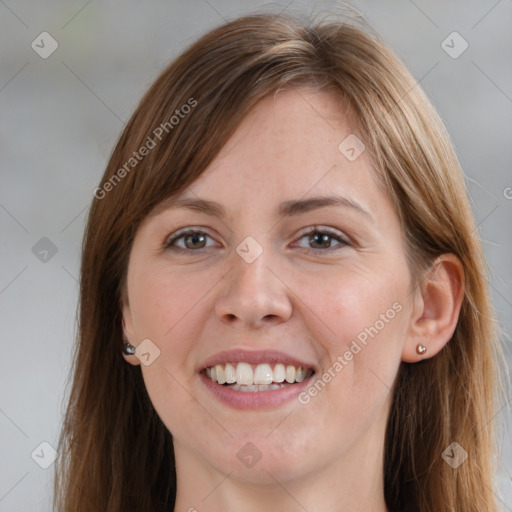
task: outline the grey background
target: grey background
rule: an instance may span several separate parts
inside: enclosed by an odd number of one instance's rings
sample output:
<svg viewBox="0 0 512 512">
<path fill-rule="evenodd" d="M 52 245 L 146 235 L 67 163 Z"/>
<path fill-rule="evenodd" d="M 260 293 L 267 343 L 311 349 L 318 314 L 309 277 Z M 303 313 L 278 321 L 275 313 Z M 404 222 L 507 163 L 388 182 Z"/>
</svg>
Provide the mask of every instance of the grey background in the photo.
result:
<svg viewBox="0 0 512 512">
<path fill-rule="evenodd" d="M 237 15 L 257 11 L 323 12 L 337 3 L 294 1 L 290 3 L 235 2 L 226 0 L 156 1 L 31 1 L 0 0 L 0 160 L 2 185 L 0 191 L 1 255 L 0 280 L 1 346 L 0 371 L 2 382 L 0 394 L 0 512 L 49 511 L 53 465 L 43 470 L 30 456 L 37 447 L 35 461 L 49 460 L 49 448 L 38 448 L 43 440 L 56 447 L 61 423 L 75 329 L 81 239 L 89 203 L 119 134 L 145 90 L 168 62 L 205 31 Z M 379 2 L 367 0 L 353 3 L 403 60 L 426 91 L 441 114 L 452 137 L 467 178 L 467 184 L 491 273 L 490 283 L 503 334 L 511 333 L 512 291 L 512 248 L 510 232 L 512 197 L 511 153 L 512 101 L 512 4 L 510 0 L 451 1 L 403 0 Z M 503 511 L 512 510 L 512 455 L 509 392 L 500 401 L 502 409 L 491 421 L 500 426 L 499 486 Z M 48 31 L 60 46 L 49 58 L 43 60 L 30 45 L 42 31 Z M 469 48 L 455 60 L 441 48 L 441 42 L 455 30 L 469 43 Z M 510 362 L 510 342 L 506 340 L 505 353 Z M 49 242 L 40 238 L 47 237 L 57 252 L 53 256 Z"/>
</svg>

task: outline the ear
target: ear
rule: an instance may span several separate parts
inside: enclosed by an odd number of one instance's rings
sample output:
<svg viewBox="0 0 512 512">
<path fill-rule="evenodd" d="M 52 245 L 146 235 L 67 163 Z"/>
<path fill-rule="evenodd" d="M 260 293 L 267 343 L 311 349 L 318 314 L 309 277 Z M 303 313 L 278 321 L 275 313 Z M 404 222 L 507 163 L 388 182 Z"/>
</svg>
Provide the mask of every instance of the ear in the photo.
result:
<svg viewBox="0 0 512 512">
<path fill-rule="evenodd" d="M 135 342 L 136 338 L 132 315 L 132 314 L 128 300 L 126 289 L 122 294 L 123 296 L 121 302 L 122 319 L 123 333 L 123 343 L 126 341 L 133 346 L 137 345 Z M 127 362 L 135 366 L 140 365 L 140 360 L 134 355 L 127 355 L 123 353 L 122 355 Z"/>
<path fill-rule="evenodd" d="M 402 354 L 402 362 L 415 362 L 435 356 L 450 340 L 456 328 L 464 295 L 464 270 L 459 258 L 452 254 L 443 254 L 436 259 L 432 268 L 414 291 L 414 310 L 410 321 L 409 332 Z M 416 351 L 419 343 L 426 347 L 426 351 L 422 355 Z"/>
</svg>

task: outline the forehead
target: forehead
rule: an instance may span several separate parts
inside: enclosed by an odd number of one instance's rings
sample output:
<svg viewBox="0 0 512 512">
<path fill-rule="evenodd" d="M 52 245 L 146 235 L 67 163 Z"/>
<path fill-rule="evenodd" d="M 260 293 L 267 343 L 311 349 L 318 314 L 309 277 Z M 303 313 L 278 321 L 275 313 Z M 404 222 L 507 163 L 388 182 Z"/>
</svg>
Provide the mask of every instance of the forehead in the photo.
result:
<svg viewBox="0 0 512 512">
<path fill-rule="evenodd" d="M 233 201 L 238 198 L 251 199 L 263 198 L 282 202 L 283 198 L 296 198 L 308 195 L 324 195 L 336 188 L 340 192 L 358 194 L 357 189 L 369 191 L 377 186 L 373 173 L 371 160 L 364 150 L 360 155 L 362 135 L 355 130 L 354 116 L 340 97 L 332 93 L 304 88 L 288 88 L 263 99 L 253 108 L 205 171 L 183 194 L 211 195 Z M 356 143 L 355 149 L 357 158 L 347 158 L 346 141 L 349 145 Z"/>
<path fill-rule="evenodd" d="M 345 102 L 332 93 L 303 88 L 287 88 L 269 96 L 258 102 L 245 118 L 233 135 L 224 146 L 210 167 L 210 172 L 220 168 L 226 169 L 226 163 L 238 165 L 241 172 L 245 168 L 276 171 L 286 167 L 288 176 L 295 176 L 296 181 L 301 177 L 298 171 L 305 167 L 317 169 L 317 173 L 327 169 L 335 163 L 344 164 L 342 167 L 358 169 L 358 164 L 346 165 L 350 160 L 342 161 L 339 146 L 340 142 L 354 133 L 355 119 Z"/>
<path fill-rule="evenodd" d="M 268 219 L 270 223 L 287 216 L 295 216 L 319 210 L 327 203 L 338 208 L 336 212 L 364 222 L 373 229 L 384 233 L 389 229 L 401 231 L 398 218 L 388 194 L 376 180 L 369 152 L 356 146 L 357 158 L 347 158 L 347 144 L 353 144 L 354 137 L 360 140 L 362 136 L 357 130 L 354 116 L 343 100 L 337 95 L 324 91 L 288 88 L 261 100 L 246 116 L 231 137 L 201 175 L 181 193 L 168 198 L 156 206 L 147 220 L 162 212 L 200 212 L 233 224 L 250 222 L 255 219 Z"/>
</svg>

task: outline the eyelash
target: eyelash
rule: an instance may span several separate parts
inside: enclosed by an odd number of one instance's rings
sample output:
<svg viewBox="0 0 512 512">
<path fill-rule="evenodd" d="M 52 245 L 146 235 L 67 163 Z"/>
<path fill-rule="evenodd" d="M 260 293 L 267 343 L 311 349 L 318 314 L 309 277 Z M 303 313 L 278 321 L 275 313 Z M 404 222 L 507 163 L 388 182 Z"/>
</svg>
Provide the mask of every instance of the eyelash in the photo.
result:
<svg viewBox="0 0 512 512">
<path fill-rule="evenodd" d="M 329 229 L 317 226 L 313 226 L 301 234 L 298 240 L 300 240 L 308 235 L 317 234 L 326 235 L 335 240 L 341 243 L 338 248 L 314 249 L 305 249 L 315 254 L 321 254 L 325 255 L 326 252 L 332 253 L 336 253 L 351 245 L 348 241 L 344 239 L 337 233 Z M 164 249 L 168 249 L 182 253 L 199 252 L 202 250 L 208 248 L 201 248 L 197 250 L 189 249 L 184 249 L 175 245 L 177 241 L 189 235 L 205 235 L 211 238 L 207 233 L 201 230 L 192 228 L 187 228 L 186 230 L 177 232 L 172 238 L 168 238 L 164 243 Z"/>
</svg>

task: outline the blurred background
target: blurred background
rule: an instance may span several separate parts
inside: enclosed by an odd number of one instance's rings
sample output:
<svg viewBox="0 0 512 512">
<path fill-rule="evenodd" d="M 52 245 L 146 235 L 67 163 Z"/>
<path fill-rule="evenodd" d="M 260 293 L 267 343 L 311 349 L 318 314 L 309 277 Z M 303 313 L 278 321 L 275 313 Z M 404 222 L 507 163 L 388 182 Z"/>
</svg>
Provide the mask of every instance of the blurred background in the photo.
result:
<svg viewBox="0 0 512 512">
<path fill-rule="evenodd" d="M 269 2 L 222 0 L 152 1 L 73 0 L 54 1 L 0 0 L 0 222 L 1 226 L 0 311 L 1 354 L 0 363 L 0 512 L 49 511 L 51 502 L 54 454 L 62 422 L 75 333 L 81 241 L 89 205 L 117 138 L 146 89 L 170 61 L 207 30 L 242 14 L 265 11 L 304 14 L 324 14 L 348 3 L 303 1 Z M 489 281 L 504 337 L 506 359 L 511 362 L 512 292 L 512 177 L 511 173 L 512 153 L 512 2 L 508 0 L 470 0 L 444 1 L 410 0 L 351 2 L 406 64 L 439 111 L 451 135 L 464 170 L 475 216 L 491 272 Z M 488 420 L 499 428 L 500 447 L 497 452 L 499 501 L 503 511 L 512 511 L 512 461 L 510 387 L 496 416 Z"/>
</svg>

